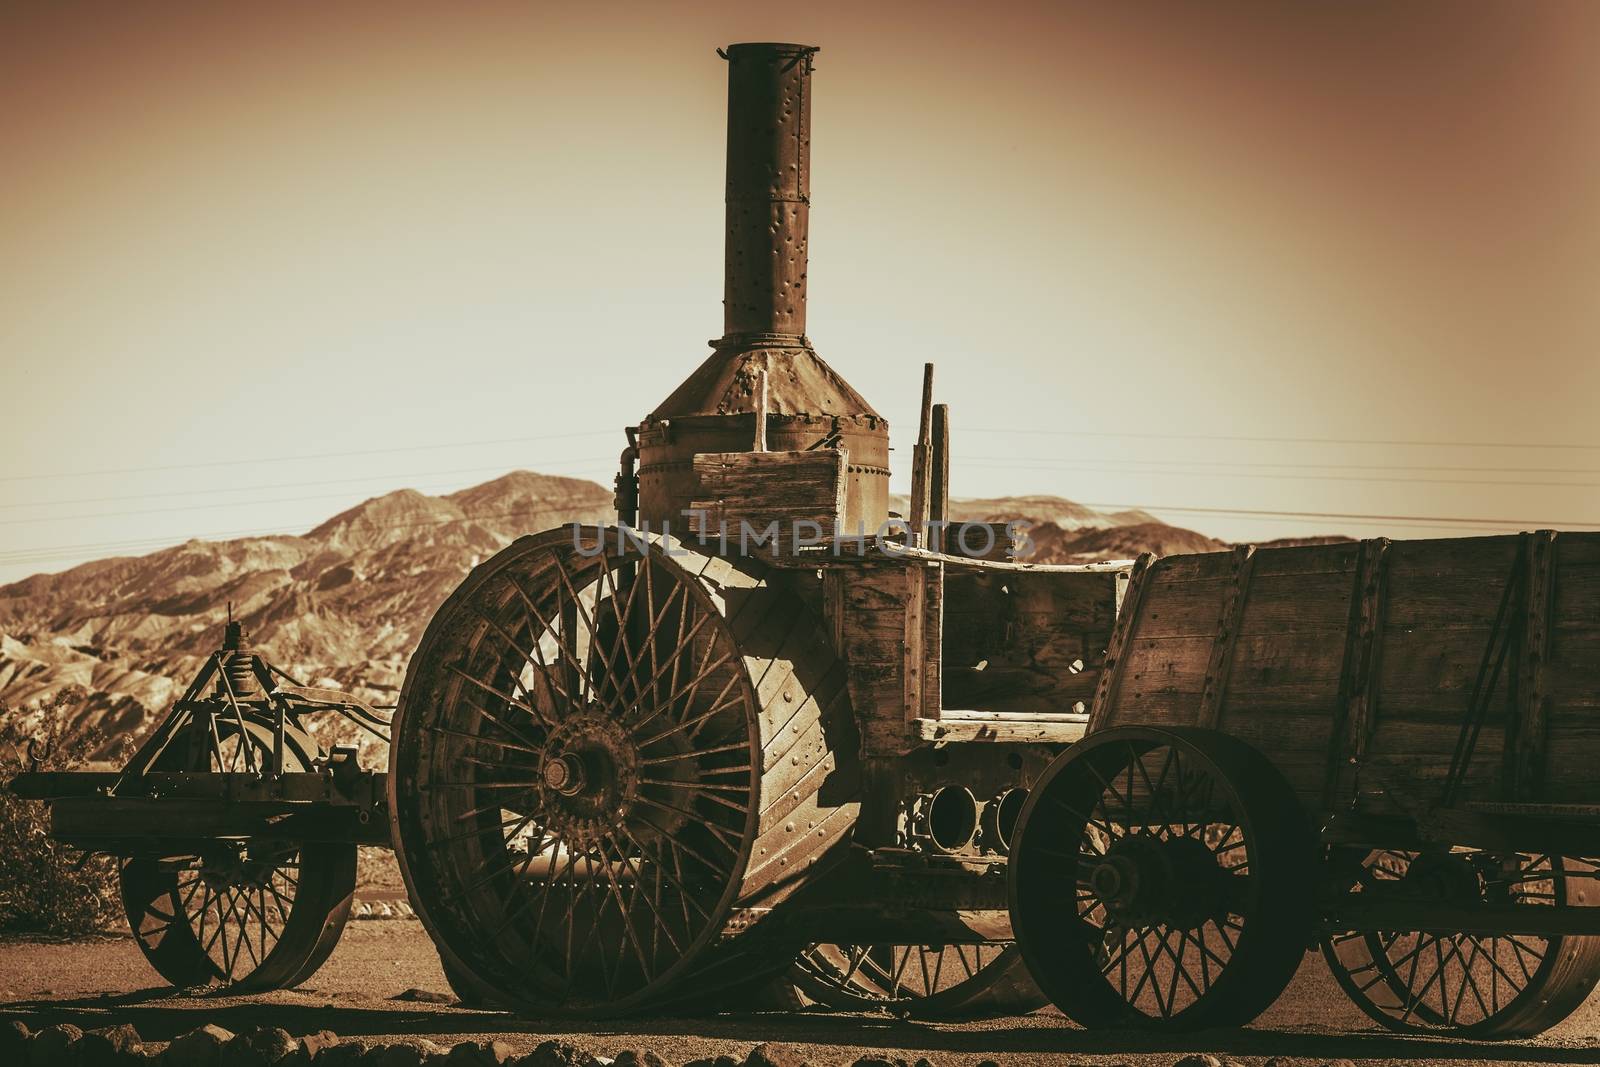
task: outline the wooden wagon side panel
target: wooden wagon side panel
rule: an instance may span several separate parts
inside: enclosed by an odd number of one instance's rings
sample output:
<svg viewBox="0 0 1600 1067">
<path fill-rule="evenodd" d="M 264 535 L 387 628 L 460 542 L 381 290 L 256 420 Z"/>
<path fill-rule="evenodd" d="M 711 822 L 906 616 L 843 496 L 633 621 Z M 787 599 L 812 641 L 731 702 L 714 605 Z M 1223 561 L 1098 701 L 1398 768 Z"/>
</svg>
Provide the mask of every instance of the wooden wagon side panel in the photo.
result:
<svg viewBox="0 0 1600 1067">
<path fill-rule="evenodd" d="M 1594 803 L 1600 771 L 1600 533 L 1562 533 L 1554 539 L 1553 580 L 1547 622 L 1547 636 L 1540 691 L 1527 693 L 1528 703 L 1542 702 L 1546 727 L 1542 773 L 1535 782 L 1542 800 L 1551 802 Z M 1532 683 L 1531 672 L 1524 672 L 1523 680 Z"/>
<path fill-rule="evenodd" d="M 1320 804 L 1332 734 L 1340 705 L 1340 688 L 1358 544 L 1343 544 L 1179 556 L 1158 561 L 1137 579 L 1140 587 L 1129 594 L 1136 602 L 1096 711 L 1095 729 L 1123 722 L 1216 727 L 1246 740 L 1272 759 L 1307 803 Z"/>
<path fill-rule="evenodd" d="M 1441 802 L 1452 760 L 1495 629 L 1507 588 L 1519 571 L 1519 537 L 1505 536 L 1394 542 L 1384 562 L 1382 619 L 1369 738 L 1360 759 L 1369 768 L 1363 787 L 1384 789 L 1409 804 L 1424 806 Z M 1506 731 L 1512 715 L 1514 664 L 1508 661 L 1487 696 L 1481 729 L 1460 781 L 1460 800 L 1499 800 L 1503 791 Z"/>
<path fill-rule="evenodd" d="M 1107 669 L 1113 673 L 1100 688 L 1093 725 L 1095 729 L 1120 723 L 1196 724 L 1219 611 L 1228 579 L 1229 557 L 1225 552 L 1163 557 L 1135 576 L 1136 587 L 1129 592 L 1136 602 L 1124 606 L 1129 616 L 1120 624 L 1124 631 Z"/>
<path fill-rule="evenodd" d="M 1342 679 L 1346 659 L 1359 544 L 1344 544 L 1268 549 L 1255 552 L 1230 622 L 1219 617 L 1217 646 L 1232 645 L 1212 698 L 1217 708 L 1208 722 L 1248 742 L 1270 757 L 1308 807 L 1320 807 L 1334 733 L 1342 719 Z M 1214 673 L 1220 661 L 1213 655 Z"/>
</svg>

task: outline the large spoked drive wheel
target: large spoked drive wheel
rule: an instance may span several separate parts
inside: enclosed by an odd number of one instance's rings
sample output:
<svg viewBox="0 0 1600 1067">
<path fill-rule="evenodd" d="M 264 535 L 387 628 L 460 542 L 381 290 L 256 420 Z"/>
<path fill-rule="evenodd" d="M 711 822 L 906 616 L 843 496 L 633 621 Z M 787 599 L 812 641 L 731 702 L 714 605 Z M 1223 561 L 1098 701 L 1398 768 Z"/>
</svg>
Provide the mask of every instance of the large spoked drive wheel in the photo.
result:
<svg viewBox="0 0 1600 1067">
<path fill-rule="evenodd" d="M 1273 766 L 1247 744 L 1209 730 L 1121 727 L 1098 732 L 1059 756 L 1032 791 L 1019 821 L 1009 869 L 1012 928 L 1033 978 L 1061 1011 L 1088 1028 L 1125 1025 L 1182 1029 L 1244 1025 L 1266 1008 L 1287 985 L 1313 937 L 1315 839 L 1290 788 Z"/>
<path fill-rule="evenodd" d="M 1416 1033 L 1452 1033 L 1484 1040 L 1530 1036 L 1556 1025 L 1580 1005 L 1600 981 L 1600 938 L 1589 936 L 1484 935 L 1409 931 L 1349 931 L 1333 934 L 1322 941 L 1323 956 L 1348 997 L 1370 1017 L 1391 1030 Z M 1593 868 L 1579 862 L 1546 855 L 1496 856 L 1478 852 L 1442 850 L 1438 852 L 1373 851 L 1361 860 L 1354 892 L 1384 896 L 1414 904 L 1469 905 L 1476 902 L 1576 906 L 1593 903 Z"/>
<path fill-rule="evenodd" d="M 704 1009 L 708 992 L 764 980 L 788 965 L 781 953 L 742 950 L 743 932 L 797 887 L 850 831 L 858 806 L 853 764 L 839 764 L 856 750 L 842 672 L 817 621 L 776 575 L 646 535 L 642 543 L 590 528 L 525 537 L 476 569 L 437 613 L 410 664 L 394 725 L 389 782 L 393 837 L 412 900 L 462 997 L 534 1011 L 595 1015 L 661 1007 L 680 997 Z"/>
<path fill-rule="evenodd" d="M 127 919 L 140 949 L 159 974 L 175 986 L 218 985 L 232 992 L 256 992 L 296 985 L 310 977 L 332 952 L 350 912 L 356 877 L 355 845 L 218 840 L 209 843 L 195 856 L 129 858 L 120 867 L 121 895 Z M 243 746 L 251 746 L 253 760 L 271 758 L 271 727 L 246 719 L 242 735 L 238 722 L 219 718 L 204 748 L 206 766 L 191 766 L 189 738 L 180 735 L 153 768 L 158 771 L 187 770 L 236 771 L 247 765 Z M 310 760 L 298 743 L 285 748 L 286 770 L 309 770 Z"/>
<path fill-rule="evenodd" d="M 1032 980 L 1014 943 L 930 945 L 857 945 L 815 944 L 800 956 L 791 974 L 795 985 L 813 1000 L 839 1011 L 886 1010 L 917 1019 L 975 1018 L 1027 1014 L 1049 1002 Z"/>
</svg>

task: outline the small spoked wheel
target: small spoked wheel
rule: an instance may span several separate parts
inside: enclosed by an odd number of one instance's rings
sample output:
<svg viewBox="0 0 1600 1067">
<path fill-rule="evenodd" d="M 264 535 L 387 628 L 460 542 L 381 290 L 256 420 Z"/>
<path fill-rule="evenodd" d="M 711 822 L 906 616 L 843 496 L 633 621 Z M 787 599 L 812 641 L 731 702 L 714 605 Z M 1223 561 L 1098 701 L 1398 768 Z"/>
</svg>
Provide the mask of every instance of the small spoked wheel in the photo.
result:
<svg viewBox="0 0 1600 1067">
<path fill-rule="evenodd" d="M 1336 932 L 1322 940 L 1323 955 L 1343 990 L 1369 1017 L 1393 1031 L 1419 1033 L 1452 1033 L 1475 1038 L 1498 1039 L 1528 1036 L 1550 1028 L 1576 1009 L 1600 981 L 1600 937 L 1542 936 L 1387 930 Z M 1593 902 L 1593 868 L 1575 861 L 1544 855 L 1498 855 L 1462 850 L 1427 852 L 1376 850 L 1361 858 L 1353 893 L 1376 894 L 1415 905 L 1526 904 L 1577 906 Z"/>
<path fill-rule="evenodd" d="M 891 944 L 871 945 L 814 944 L 798 958 L 792 974 L 795 985 L 811 999 L 839 1011 L 885 1010 L 920 1019 L 974 1018 L 1029 1013 L 1049 1002 L 1030 978 L 1014 943 L 976 943 L 972 944 L 918 945 Z"/>
<path fill-rule="evenodd" d="M 121 894 L 128 923 L 143 954 L 161 975 L 175 986 L 218 985 L 232 992 L 255 992 L 296 985 L 310 977 L 332 952 L 348 915 L 354 890 L 356 850 L 354 845 L 231 840 L 208 841 L 195 855 L 133 857 L 124 862 L 120 872 Z M 218 719 L 210 741 L 203 746 L 205 769 L 227 771 L 241 764 L 240 748 L 249 744 L 260 759 L 271 752 L 271 727 L 246 719 L 242 736 L 238 722 Z M 158 759 L 155 770 L 193 769 L 195 747 L 181 734 L 168 749 L 175 757 Z M 310 767 L 305 753 L 292 746 L 285 750 L 286 768 L 297 771 Z"/>
<path fill-rule="evenodd" d="M 1292 791 L 1270 762 L 1241 741 L 1203 729 L 1120 727 L 1098 733 L 1059 756 L 1032 791 L 1019 821 L 1010 861 L 1011 919 L 1022 954 L 1041 989 L 1064 1013 L 1086 1027 L 1127 1025 L 1184 1029 L 1246 1024 L 1269 1005 L 1288 983 L 1312 938 L 1315 841 Z"/>
</svg>

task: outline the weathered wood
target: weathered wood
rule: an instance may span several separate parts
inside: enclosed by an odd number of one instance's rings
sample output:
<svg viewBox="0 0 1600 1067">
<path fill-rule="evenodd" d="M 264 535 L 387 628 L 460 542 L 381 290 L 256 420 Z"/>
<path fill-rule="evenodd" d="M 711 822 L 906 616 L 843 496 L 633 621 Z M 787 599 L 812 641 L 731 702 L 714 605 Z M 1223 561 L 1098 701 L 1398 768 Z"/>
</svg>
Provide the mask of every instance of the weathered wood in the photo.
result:
<svg viewBox="0 0 1600 1067">
<path fill-rule="evenodd" d="M 943 551 L 949 555 L 974 560 L 1007 561 L 1015 558 L 1017 543 L 1011 524 L 1005 523 L 986 523 L 965 521 L 950 524 L 939 531 L 939 538 L 943 544 Z"/>
<path fill-rule="evenodd" d="M 947 743 L 954 742 L 1027 743 L 1066 744 L 1082 739 L 1087 729 L 1087 716 L 1080 716 L 1076 721 L 1009 719 L 991 721 L 939 718 L 919 718 L 913 725 L 917 739 L 923 742 Z"/>
<path fill-rule="evenodd" d="M 820 543 L 835 533 L 843 516 L 848 458 L 844 451 L 821 449 L 811 451 L 706 453 L 695 456 L 694 469 L 699 488 L 690 521 L 690 531 L 704 538 L 726 537 L 729 543 L 752 555 L 791 554 L 806 543 Z M 749 530 L 748 543 L 740 545 L 740 536 Z"/>
<path fill-rule="evenodd" d="M 769 412 L 769 392 L 767 371 L 763 369 L 757 372 L 757 379 L 755 387 L 755 433 L 752 448 L 753 452 L 765 452 L 767 448 L 767 427 Z"/>
<path fill-rule="evenodd" d="M 1351 758 L 1359 759 L 1365 754 L 1377 714 L 1379 691 L 1378 685 L 1384 641 L 1386 600 L 1385 593 L 1386 566 L 1390 543 L 1386 538 L 1365 542 L 1357 574 L 1358 602 L 1356 626 L 1352 636 L 1354 643 L 1346 659 L 1348 672 L 1342 684 L 1345 696 L 1345 752 Z"/>
<path fill-rule="evenodd" d="M 1508 572 L 1515 563 L 1532 592 L 1516 609 L 1515 660 L 1483 694 L 1475 741 L 1458 783 L 1465 802 L 1489 799 L 1578 803 L 1592 799 L 1600 749 L 1600 536 L 1534 534 L 1524 563 L 1517 564 L 1519 537 L 1501 536 L 1259 550 L 1252 558 L 1247 595 L 1233 603 L 1236 587 L 1226 552 L 1171 558 L 1147 567 L 1131 588 L 1095 690 L 1093 729 L 1116 723 L 1212 724 L 1264 751 L 1308 804 L 1336 810 L 1354 801 L 1362 811 L 1394 813 L 1395 804 L 1438 805 L 1491 638 Z M 981 613 L 965 616 L 952 596 L 946 641 L 983 647 L 977 633 L 1006 619 Z M 960 677 L 951 656 L 946 665 L 947 699 L 981 684 L 971 671 Z M 1025 670 L 985 679 L 1024 692 L 1033 684 Z"/>
<path fill-rule="evenodd" d="M 924 565 L 914 564 L 905 569 L 904 578 L 902 665 L 903 700 L 901 710 L 901 725 L 923 713 L 923 692 L 927 671 L 927 661 L 925 636 L 927 604 L 926 600 L 927 570 Z"/>
<path fill-rule="evenodd" d="M 909 505 L 907 545 L 923 546 L 928 513 L 930 463 L 929 459 L 932 413 L 933 363 L 925 363 L 924 368 L 918 436 L 913 448 L 912 482 Z"/>
<path fill-rule="evenodd" d="M 922 716 L 935 717 L 940 716 L 942 705 L 943 666 L 942 659 L 944 612 L 944 565 L 940 563 L 923 563 L 919 565 L 923 575 L 923 637 L 922 660 L 923 671 L 920 708 L 914 713 Z"/>
<path fill-rule="evenodd" d="M 935 522 L 943 522 L 949 514 L 949 475 L 950 471 L 949 408 L 948 404 L 935 404 L 933 408 L 932 439 L 932 457 L 930 519 Z M 940 544 L 932 544 L 927 547 L 943 550 Z"/>
<path fill-rule="evenodd" d="M 1376 657 L 1381 624 L 1383 562 L 1389 542 L 1382 538 L 1363 541 L 1352 569 L 1351 590 L 1347 598 L 1348 614 L 1341 666 L 1331 724 L 1325 741 L 1326 753 L 1322 798 L 1324 806 L 1331 807 L 1340 789 L 1344 771 L 1357 751 L 1354 737 L 1367 735 L 1373 706 Z"/>
<path fill-rule="evenodd" d="M 1256 558 L 1251 569 L 1252 585 L 1238 624 L 1240 634 L 1319 631 L 1341 637 L 1348 623 L 1351 572 L 1306 572 L 1270 574 L 1261 567 L 1261 558 Z M 1162 574 L 1159 586 L 1150 590 L 1140 631 L 1145 637 L 1188 636 L 1211 637 L 1217 632 L 1218 610 L 1234 578 L 1227 570 L 1230 554 L 1220 554 L 1217 575 L 1177 582 Z"/>
<path fill-rule="evenodd" d="M 1127 653 L 1136 629 L 1146 580 L 1156 561 L 1154 554 L 1144 553 L 1138 557 L 1130 574 L 1124 600 L 1105 657 L 1090 713 L 1089 732 L 1111 725 Z"/>
<path fill-rule="evenodd" d="M 1514 759 L 1511 778 L 1511 800 L 1528 801 L 1542 799 L 1549 724 L 1549 697 L 1546 684 L 1550 622 L 1555 576 L 1555 530 L 1542 530 L 1525 536 L 1523 599 L 1520 623 L 1521 641 L 1516 660 L 1517 671 L 1514 710 Z"/>
<path fill-rule="evenodd" d="M 925 620 L 924 564 L 918 561 L 860 565 L 838 579 L 839 587 L 833 598 L 840 612 L 836 623 L 847 666 L 847 683 L 860 727 L 863 751 L 867 756 L 892 756 L 907 753 L 914 745 L 908 721 L 920 714 L 923 668 L 908 673 L 908 626 L 921 626 Z M 911 606 L 911 584 L 918 583 L 914 610 Z"/>
<path fill-rule="evenodd" d="M 1219 720 L 1222 701 L 1226 693 L 1243 610 L 1249 592 L 1251 572 L 1256 552 L 1254 545 L 1241 545 L 1231 555 L 1231 576 L 1223 591 L 1222 605 L 1218 614 L 1210 659 L 1208 663 L 1198 711 L 1198 725 L 1213 729 Z"/>
</svg>

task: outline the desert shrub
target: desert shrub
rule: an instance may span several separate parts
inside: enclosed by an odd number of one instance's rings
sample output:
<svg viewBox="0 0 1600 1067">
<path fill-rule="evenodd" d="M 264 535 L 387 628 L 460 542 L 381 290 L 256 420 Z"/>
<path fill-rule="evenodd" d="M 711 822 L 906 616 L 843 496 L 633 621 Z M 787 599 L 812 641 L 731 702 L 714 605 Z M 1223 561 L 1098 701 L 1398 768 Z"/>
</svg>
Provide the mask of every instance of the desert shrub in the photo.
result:
<svg viewBox="0 0 1600 1067">
<path fill-rule="evenodd" d="M 19 799 L 5 785 L 17 774 L 30 769 L 29 746 L 45 755 L 38 769 L 65 770 L 80 769 L 93 753 L 105 750 L 106 740 L 98 730 L 72 730 L 63 711 L 82 699 L 82 694 L 68 686 L 43 710 L 27 712 L 10 709 L 0 700 L 0 932 L 79 936 L 105 930 L 122 920 L 115 861 L 109 857 L 83 853 L 55 841 L 49 835 L 49 811 L 44 802 Z"/>
</svg>

